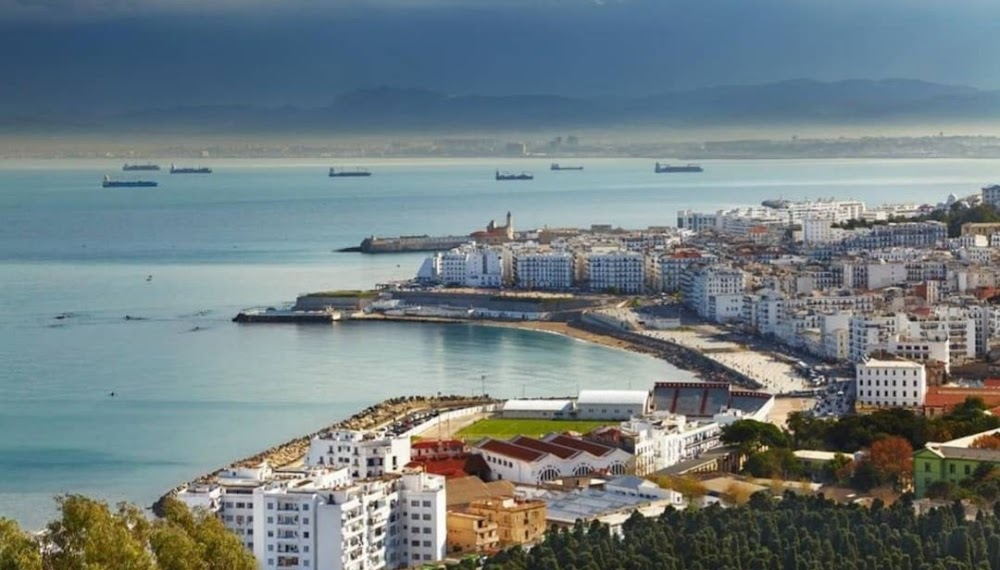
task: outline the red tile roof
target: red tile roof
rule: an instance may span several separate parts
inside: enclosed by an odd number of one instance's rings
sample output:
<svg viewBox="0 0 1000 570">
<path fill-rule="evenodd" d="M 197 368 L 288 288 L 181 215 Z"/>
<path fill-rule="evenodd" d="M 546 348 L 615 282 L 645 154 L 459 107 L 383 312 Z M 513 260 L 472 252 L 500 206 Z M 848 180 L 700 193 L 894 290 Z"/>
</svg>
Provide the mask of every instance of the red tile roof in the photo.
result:
<svg viewBox="0 0 1000 570">
<path fill-rule="evenodd" d="M 480 449 L 486 450 L 496 454 L 502 455 L 522 461 L 534 462 L 544 457 L 546 453 L 541 452 L 525 447 L 506 442 L 491 439 L 480 445 Z"/>
<path fill-rule="evenodd" d="M 573 449 L 586 452 L 598 457 L 604 456 L 610 453 L 616 448 L 581 439 L 571 437 L 563 435 L 559 435 L 548 440 L 548 442 Z"/>
<path fill-rule="evenodd" d="M 538 451 L 554 455 L 563 459 L 568 459 L 578 455 L 582 452 L 580 450 L 567 447 L 544 441 L 522 436 L 520 436 L 511 441 L 512 443 Z"/>
<path fill-rule="evenodd" d="M 464 443 L 459 440 L 419 440 L 411 444 L 411 449 L 459 449 L 464 447 Z"/>
</svg>

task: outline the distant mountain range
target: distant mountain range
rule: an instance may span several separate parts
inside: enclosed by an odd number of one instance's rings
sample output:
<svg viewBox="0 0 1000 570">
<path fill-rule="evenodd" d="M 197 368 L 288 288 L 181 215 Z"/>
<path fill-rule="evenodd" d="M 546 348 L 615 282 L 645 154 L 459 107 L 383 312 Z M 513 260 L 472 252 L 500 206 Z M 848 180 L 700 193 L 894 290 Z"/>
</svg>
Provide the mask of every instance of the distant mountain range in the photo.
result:
<svg viewBox="0 0 1000 570">
<path fill-rule="evenodd" d="M 503 129 L 526 129 L 552 127 L 585 127 L 672 126 L 681 127 L 811 123 L 850 124 L 884 122 L 972 121 L 1000 117 L 1000 91 L 986 91 L 964 86 L 946 85 L 906 79 L 822 81 L 799 79 L 766 84 L 708 87 L 639 98 L 581 98 L 547 95 L 448 95 L 428 90 L 385 87 L 349 92 L 336 97 L 330 105 L 321 107 L 193 106 L 152 109 L 104 116 L 36 117 L 5 117 L 0 113 L 0 131 L 52 130 L 144 130 L 188 132 L 269 132 L 294 131 L 351 133 L 381 131 L 403 132 L 417 130 L 457 131 L 476 128 Z"/>
</svg>

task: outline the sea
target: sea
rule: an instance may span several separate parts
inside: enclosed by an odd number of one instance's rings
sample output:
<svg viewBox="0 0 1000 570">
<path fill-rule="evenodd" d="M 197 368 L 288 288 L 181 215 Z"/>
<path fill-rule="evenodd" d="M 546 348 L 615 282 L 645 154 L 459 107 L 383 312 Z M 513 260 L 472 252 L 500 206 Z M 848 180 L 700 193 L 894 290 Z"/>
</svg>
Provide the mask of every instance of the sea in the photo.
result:
<svg viewBox="0 0 1000 570">
<path fill-rule="evenodd" d="M 148 506 L 164 491 L 234 460 L 330 424 L 384 398 L 413 394 L 490 394 L 503 397 L 566 396 L 586 388 L 648 388 L 657 380 L 691 379 L 691 375 L 653 358 L 549 334 L 481 326 L 392 323 L 341 323 L 330 326 L 237 325 L 229 321 L 241 308 L 286 305 L 302 292 L 360 287 L 414 276 L 423 254 L 378 255 L 334 252 L 371 235 L 466 234 L 512 212 L 515 228 L 578 227 L 602 224 L 632 228 L 675 224 L 678 209 L 712 210 L 759 203 L 765 199 L 857 198 L 872 205 L 887 202 L 938 203 L 953 194 L 963 197 L 996 180 L 1000 160 L 801 160 L 707 161 L 701 174 L 654 174 L 652 159 L 578 159 L 584 171 L 549 171 L 547 159 L 460 160 L 186 160 L 163 157 L 156 162 L 212 166 L 211 175 L 170 175 L 166 171 L 122 173 L 120 160 L 0 161 L 0 515 L 37 530 L 56 514 L 54 496 L 73 493 Z M 101 188 L 104 174 L 159 180 L 158 188 Z M 373 171 L 370 178 L 328 178 L 329 166 L 352 167 L 357 162 Z M 534 171 L 533 181 L 495 182 L 494 170 Z"/>
</svg>

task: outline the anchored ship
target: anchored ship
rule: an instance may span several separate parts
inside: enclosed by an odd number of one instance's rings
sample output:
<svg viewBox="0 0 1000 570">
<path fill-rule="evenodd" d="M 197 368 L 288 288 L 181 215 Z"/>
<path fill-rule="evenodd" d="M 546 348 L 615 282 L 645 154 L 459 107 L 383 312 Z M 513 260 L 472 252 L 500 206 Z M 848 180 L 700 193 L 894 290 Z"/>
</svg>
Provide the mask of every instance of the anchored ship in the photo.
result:
<svg viewBox="0 0 1000 570">
<path fill-rule="evenodd" d="M 572 170 L 576 170 L 581 171 L 585 168 L 582 166 L 562 166 L 557 163 L 552 163 L 549 169 L 553 171 Z"/>
<path fill-rule="evenodd" d="M 125 163 L 122 168 L 123 171 L 158 171 L 161 169 L 159 165 L 151 163 L 139 164 L 131 164 Z"/>
<path fill-rule="evenodd" d="M 102 184 L 103 188 L 130 187 L 154 187 L 158 186 L 158 183 L 154 181 L 136 180 L 115 180 L 106 175 L 105 174 Z"/>
<path fill-rule="evenodd" d="M 533 175 L 529 173 L 523 172 L 519 174 L 508 173 L 497 170 L 495 174 L 495 180 L 499 181 L 518 180 L 533 180 Z"/>
<path fill-rule="evenodd" d="M 212 173 L 212 169 L 208 167 L 176 167 L 171 163 L 170 174 L 208 174 Z"/>
<path fill-rule="evenodd" d="M 655 165 L 655 173 L 696 173 L 703 172 L 703 168 L 698 165 L 694 164 L 678 165 L 662 164 L 658 162 Z"/>
<path fill-rule="evenodd" d="M 342 169 L 330 168 L 328 176 L 331 177 L 366 177 L 371 176 L 371 172 L 366 169 L 357 168 L 353 169 Z"/>
</svg>

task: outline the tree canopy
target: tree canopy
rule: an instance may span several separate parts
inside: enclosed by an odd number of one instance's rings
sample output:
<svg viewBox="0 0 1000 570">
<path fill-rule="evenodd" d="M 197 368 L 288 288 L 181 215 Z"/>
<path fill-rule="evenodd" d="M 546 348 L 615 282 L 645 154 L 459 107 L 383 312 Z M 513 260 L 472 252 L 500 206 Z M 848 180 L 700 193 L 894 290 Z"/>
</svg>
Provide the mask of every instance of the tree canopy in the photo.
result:
<svg viewBox="0 0 1000 570">
<path fill-rule="evenodd" d="M 800 497 L 788 492 L 779 500 L 758 493 L 744 506 L 726 509 L 716 506 L 703 509 L 667 510 L 661 517 L 648 519 L 636 514 L 624 523 L 620 538 L 600 523 L 578 523 L 571 528 L 550 531 L 543 542 L 528 551 L 517 548 L 505 550 L 485 561 L 486 570 L 806 570 L 832 568 L 847 570 L 982 570 L 1000 568 L 1000 520 L 993 511 L 983 511 L 976 520 L 966 520 L 963 508 L 941 508 L 916 516 L 909 496 L 888 507 L 876 500 L 871 508 L 834 503 L 822 497 Z"/>
<path fill-rule="evenodd" d="M 0 519 L 0 570 L 256 570 L 258 566 L 254 557 L 217 517 L 205 511 L 190 512 L 180 501 L 167 500 L 164 507 L 165 518 L 151 522 L 136 506 L 121 504 L 112 510 L 106 503 L 77 495 L 68 495 L 58 498 L 60 517 L 49 524 L 45 532 L 35 536 L 23 532 L 12 520 Z"/>
</svg>

